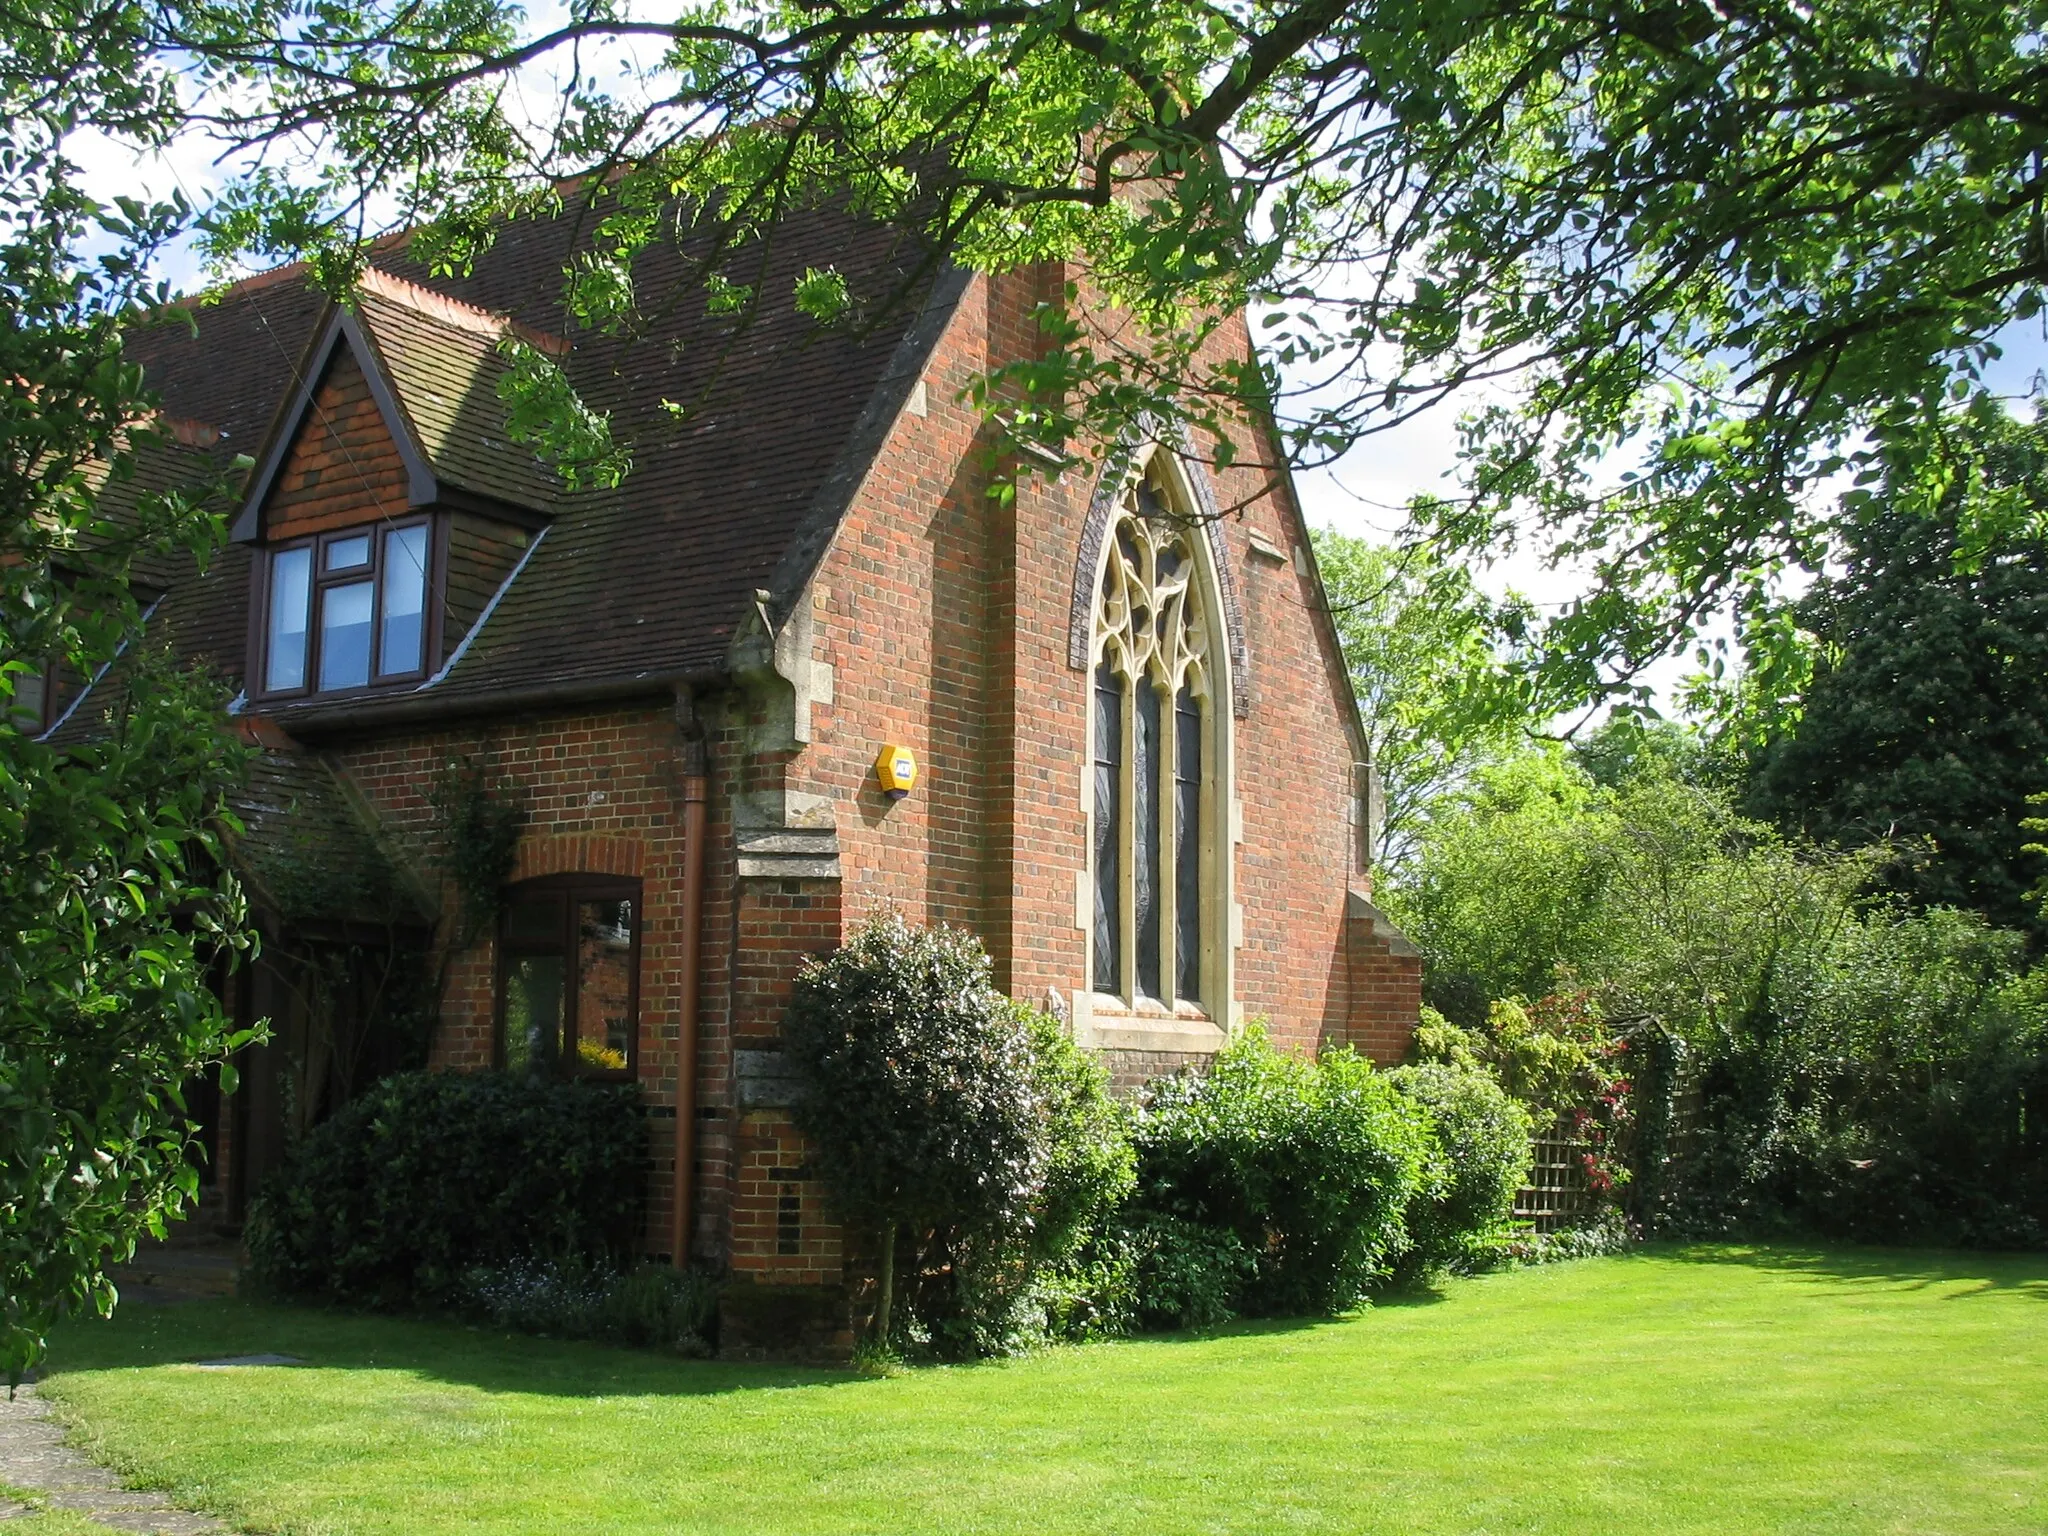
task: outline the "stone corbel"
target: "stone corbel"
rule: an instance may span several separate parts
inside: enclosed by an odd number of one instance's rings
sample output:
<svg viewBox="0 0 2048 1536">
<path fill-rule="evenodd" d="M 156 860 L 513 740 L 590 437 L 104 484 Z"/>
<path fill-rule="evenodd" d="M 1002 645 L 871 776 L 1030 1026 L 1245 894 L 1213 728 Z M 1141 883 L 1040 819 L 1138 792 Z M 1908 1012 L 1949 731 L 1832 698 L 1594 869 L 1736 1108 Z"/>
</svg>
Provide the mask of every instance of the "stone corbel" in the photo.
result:
<svg viewBox="0 0 2048 1536">
<path fill-rule="evenodd" d="M 756 591 L 749 614 L 728 649 L 729 670 L 755 704 L 766 702 L 766 718 L 755 726 L 748 744 L 753 751 L 793 751 L 809 743 L 813 736 L 812 706 L 833 702 L 833 668 L 814 657 L 815 625 L 810 591 L 802 592 L 781 628 L 775 627 L 770 610 L 771 593 L 764 589 Z"/>
<path fill-rule="evenodd" d="M 757 591 L 752 610 L 728 652 L 731 671 L 741 688 L 739 699 L 751 722 L 746 749 L 759 755 L 798 751 L 812 739 L 812 708 L 832 701 L 833 668 L 814 657 L 815 629 L 812 592 L 801 593 L 788 620 L 777 630 L 773 622 L 768 591 Z M 739 876 L 743 879 L 839 879 L 841 874 L 834 802 L 827 795 L 790 788 L 777 781 L 788 773 L 785 765 L 769 765 L 766 770 L 770 782 L 738 792 L 734 799 L 734 832 Z"/>
</svg>

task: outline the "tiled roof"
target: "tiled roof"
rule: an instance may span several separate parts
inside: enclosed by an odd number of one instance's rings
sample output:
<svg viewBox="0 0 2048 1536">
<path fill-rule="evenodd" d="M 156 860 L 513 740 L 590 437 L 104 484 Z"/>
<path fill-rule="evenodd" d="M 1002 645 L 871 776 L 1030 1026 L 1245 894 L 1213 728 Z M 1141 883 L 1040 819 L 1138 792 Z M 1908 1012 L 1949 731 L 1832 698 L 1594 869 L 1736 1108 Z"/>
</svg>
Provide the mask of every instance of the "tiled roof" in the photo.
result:
<svg viewBox="0 0 2048 1536">
<path fill-rule="evenodd" d="M 408 927 L 426 926 L 418 892 L 377 841 L 333 769 L 316 754 L 264 750 L 252 760 L 244 784 L 229 798 L 245 829 L 232 843 L 233 861 L 263 905 L 298 924 L 321 921 Z"/>
<path fill-rule="evenodd" d="M 941 281 L 940 294 L 870 330 L 820 329 L 786 298 L 807 267 L 836 267 L 856 295 L 877 295 L 901 283 L 915 259 L 891 230 L 823 210 L 788 220 L 756 275 L 765 301 L 743 329 L 687 294 L 664 304 L 686 267 L 671 247 L 647 252 L 633 275 L 654 316 L 632 334 L 574 328 L 558 302 L 576 223 L 572 218 L 511 224 L 466 278 L 431 277 L 395 247 L 375 261 L 407 285 L 372 282 L 358 302 L 383 364 L 419 428 L 420 446 L 455 485 L 527 506 L 545 483 L 553 525 L 457 660 L 420 690 L 338 703 L 313 700 L 275 712 L 299 731 L 400 710 L 477 709 L 544 690 L 595 696 L 720 672 L 733 634 L 765 587 L 779 606 L 793 599 L 919 374 L 962 283 L 957 273 Z M 165 323 L 135 335 L 130 348 L 169 411 L 221 428 L 227 450 L 254 452 L 295 386 L 295 371 L 326 306 L 290 274 L 247 283 L 198 313 L 198 335 Z M 496 341 L 476 312 L 570 342 L 563 365 L 587 405 L 610 416 L 614 439 L 629 451 L 634 468 L 617 490 L 567 493 L 523 451 L 503 445 Z M 202 577 L 178 583 L 159 611 L 181 645 L 238 679 L 244 666 L 249 555 L 234 547 Z M 457 301 L 468 310 L 436 313 L 430 294 Z"/>
<path fill-rule="evenodd" d="M 500 347 L 508 333 L 566 355 L 567 346 L 508 320 L 398 278 L 373 271 L 365 274 L 355 307 L 416 444 L 440 482 L 518 507 L 550 511 L 564 494 L 561 479 L 528 448 L 511 442 L 497 385 L 511 366 Z"/>
</svg>

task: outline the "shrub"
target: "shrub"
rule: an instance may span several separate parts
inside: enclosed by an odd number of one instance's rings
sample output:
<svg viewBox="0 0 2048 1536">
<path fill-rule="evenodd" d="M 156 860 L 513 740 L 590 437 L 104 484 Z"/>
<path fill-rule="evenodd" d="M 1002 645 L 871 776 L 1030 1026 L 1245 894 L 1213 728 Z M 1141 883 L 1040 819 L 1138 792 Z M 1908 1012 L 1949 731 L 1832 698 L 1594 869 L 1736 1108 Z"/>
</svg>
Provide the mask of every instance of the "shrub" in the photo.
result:
<svg viewBox="0 0 2048 1536">
<path fill-rule="evenodd" d="M 1468 1029 L 1453 1022 L 1435 1008 L 1426 1004 L 1421 1008 L 1418 1024 L 1411 1041 L 1411 1055 L 1416 1062 L 1438 1064 L 1466 1070 L 1483 1070 L 1490 1051 L 1483 1024 Z M 1483 1020 L 1489 1006 L 1483 1000 L 1478 1011 Z"/>
<path fill-rule="evenodd" d="M 1479 1267 L 1502 1252 L 1510 1236 L 1514 1196 L 1528 1176 L 1531 1156 L 1531 1121 L 1528 1112 L 1482 1069 L 1429 1064 L 1398 1068 L 1386 1079 L 1428 1113 L 1432 1139 L 1420 1187 L 1406 1208 L 1407 1251 L 1401 1256 L 1401 1268 L 1410 1274 Z"/>
<path fill-rule="evenodd" d="M 1107 1072 L 1098 1060 L 1075 1044 L 1057 1019 L 1036 1010 L 1019 1007 L 1028 1032 L 1034 1082 L 1040 1101 L 1045 1143 L 1042 1186 L 1032 1203 L 1031 1251 L 1036 1260 L 1057 1262 L 1072 1257 L 1104 1221 L 1126 1202 L 1136 1187 L 1136 1159 L 1128 1110 L 1110 1095 Z"/>
<path fill-rule="evenodd" d="M 1013 1226 L 952 1233 L 928 1256 L 940 1258 L 917 1291 L 914 1334 L 943 1353 L 1009 1354 L 1052 1338 L 1081 1338 L 1126 1332 L 1130 1326 L 1127 1268 L 1099 1242 L 1136 1185 L 1129 1111 L 1109 1094 L 1107 1073 L 1096 1059 L 1073 1043 L 1058 1020 L 1023 1005 L 1012 1005 L 1027 1034 L 1038 1103 L 1041 1181 L 1027 1202 L 1024 1221 Z"/>
<path fill-rule="evenodd" d="M 1431 1143 L 1427 1113 L 1347 1048 L 1310 1061 L 1279 1053 L 1256 1024 L 1217 1056 L 1207 1074 L 1178 1076 L 1155 1085 L 1137 1130 L 1140 1208 L 1231 1233 L 1256 1259 L 1256 1274 L 1238 1296 L 1238 1310 L 1270 1314 L 1331 1312 L 1353 1306 L 1407 1243 L 1402 1214 L 1420 1183 Z"/>
<path fill-rule="evenodd" d="M 601 1261 L 624 1253 L 641 1225 L 647 1134 L 635 1091 L 628 1087 L 553 1082 L 500 1073 L 410 1073 L 385 1079 L 303 1139 L 252 1209 L 248 1241 L 256 1277 L 278 1291 L 395 1305 L 456 1300 L 465 1271 L 534 1259 Z"/>
<path fill-rule="evenodd" d="M 715 1337 L 719 1286 L 711 1278 L 695 1270 L 679 1271 L 660 1265 L 644 1265 L 623 1273 L 577 1260 L 524 1259 L 499 1267 L 478 1267 L 464 1276 L 464 1298 L 470 1307 L 501 1327 L 547 1336 L 606 1341 L 700 1357 L 710 1355 Z"/>
<path fill-rule="evenodd" d="M 1910 918 L 1881 912 L 1844 925 L 1828 945 L 1788 955 L 1761 996 L 1723 1037 L 1699 1050 L 1700 1125 L 1664 1171 L 1668 1192 L 1657 1215 L 1670 1232 L 1794 1228 L 1852 1240 L 2009 1247 L 2048 1245 L 2048 971 L 2023 972 L 2022 940 L 1962 913 L 1936 911 Z"/>
<path fill-rule="evenodd" d="M 868 921 L 839 952 L 807 966 L 797 979 L 785 1029 L 787 1057 L 806 1087 L 795 1116 L 825 1174 L 831 1201 L 843 1219 L 880 1239 L 881 1282 L 876 1329 L 885 1341 L 890 1333 L 898 1229 L 938 1230 L 953 1252 L 989 1246 L 1027 1223 L 1029 1202 L 1043 1187 L 1046 1154 L 1045 1113 L 1029 1029 L 1009 1001 L 993 988 L 988 957 L 972 935 L 944 927 L 917 929 L 891 911 Z"/>
<path fill-rule="evenodd" d="M 1169 1215 L 1139 1213 L 1112 1234 L 1129 1252 L 1133 1292 L 1131 1309 L 1140 1325 L 1159 1328 L 1207 1328 L 1234 1318 L 1239 1298 L 1257 1278 L 1257 1257 L 1232 1230 L 1201 1225 Z"/>
<path fill-rule="evenodd" d="M 1637 1234 L 1623 1212 L 1609 1206 L 1587 1222 L 1544 1234 L 1525 1233 L 1512 1236 L 1505 1246 L 1505 1256 L 1514 1263 L 1529 1266 L 1586 1258 L 1611 1256 L 1632 1251 L 1638 1240 Z"/>
<path fill-rule="evenodd" d="M 573 1338 L 591 1338 L 615 1275 L 582 1263 L 528 1257 L 497 1266 L 480 1266 L 464 1274 L 458 1300 L 500 1327 L 534 1335 Z"/>
<path fill-rule="evenodd" d="M 716 1343 L 720 1286 L 712 1277 L 696 1269 L 679 1270 L 660 1264 L 643 1264 L 619 1276 L 609 1289 L 600 1313 L 600 1336 L 634 1346 L 671 1349 L 681 1353 L 708 1356 Z"/>
<path fill-rule="evenodd" d="M 1257 1260 L 1234 1231 L 1156 1212 L 1133 1210 L 1119 1214 L 1091 1236 L 1077 1256 L 1041 1272 L 1034 1289 L 1047 1336 L 1072 1340 L 1119 1336 L 1143 1329 L 1190 1329 L 1211 1327 L 1234 1319 L 1242 1296 L 1257 1277 Z"/>
<path fill-rule="evenodd" d="M 1873 845 L 1850 851 L 1813 845 L 1737 815 L 1725 795 L 1702 783 L 1637 773 L 1610 791 L 1585 783 L 1550 794 L 1507 794 L 1491 769 L 1468 796 L 1432 815 L 1421 857 L 1387 899 L 1428 955 L 1434 997 L 1463 1029 L 1432 1022 L 1419 1043 L 1436 1060 L 1477 1055 L 1532 1101 L 1563 1110 L 1595 1149 L 1594 1184 L 1619 1185 L 1635 1164 L 1630 1214 L 1666 1235 L 1799 1231 L 1864 1241 L 2030 1247 L 2048 1244 L 2048 985 L 2020 935 L 1994 930 L 1975 914 L 1938 909 L 1909 914 L 1868 900 L 1902 850 Z M 1627 1026 L 1635 1057 L 1633 1075 L 1598 1028 L 1600 1016 Z M 1538 997 L 1536 1004 L 1475 1007 L 1475 995 Z"/>
</svg>

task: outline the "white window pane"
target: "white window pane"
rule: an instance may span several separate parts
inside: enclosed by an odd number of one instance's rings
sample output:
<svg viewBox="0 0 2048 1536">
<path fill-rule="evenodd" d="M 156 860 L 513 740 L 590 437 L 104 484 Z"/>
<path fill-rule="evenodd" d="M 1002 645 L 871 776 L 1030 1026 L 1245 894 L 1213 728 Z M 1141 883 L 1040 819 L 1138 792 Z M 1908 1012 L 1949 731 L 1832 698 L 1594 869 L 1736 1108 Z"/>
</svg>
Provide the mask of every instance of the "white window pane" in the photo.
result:
<svg viewBox="0 0 2048 1536">
<path fill-rule="evenodd" d="M 322 691 L 361 686 L 369 681 L 372 618 L 372 585 L 367 581 L 325 589 L 322 598 L 319 685 Z"/>
<path fill-rule="evenodd" d="M 382 594 L 380 669 L 384 675 L 405 674 L 418 670 L 422 664 L 423 619 L 428 530 L 423 524 L 390 531 L 385 534 Z"/>
<path fill-rule="evenodd" d="M 14 695 L 10 712 L 11 722 L 18 731 L 31 734 L 42 730 L 46 710 L 47 694 L 46 672 L 39 669 L 13 674 Z"/>
<path fill-rule="evenodd" d="M 265 686 L 268 691 L 283 691 L 301 688 L 305 682 L 306 647 L 312 551 L 304 547 L 275 553 L 271 560 L 270 607 L 266 651 Z"/>
<path fill-rule="evenodd" d="M 325 569 L 330 572 L 352 569 L 368 564 L 370 557 L 370 535 L 363 534 L 333 541 L 327 546 Z"/>
</svg>

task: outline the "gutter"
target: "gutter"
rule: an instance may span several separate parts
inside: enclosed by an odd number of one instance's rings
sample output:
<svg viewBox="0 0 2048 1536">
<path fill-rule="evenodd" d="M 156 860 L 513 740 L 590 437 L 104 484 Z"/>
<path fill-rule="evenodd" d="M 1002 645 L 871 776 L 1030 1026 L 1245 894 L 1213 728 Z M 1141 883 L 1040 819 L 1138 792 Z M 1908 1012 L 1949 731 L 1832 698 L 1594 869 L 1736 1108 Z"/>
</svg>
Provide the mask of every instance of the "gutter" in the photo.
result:
<svg viewBox="0 0 2048 1536">
<path fill-rule="evenodd" d="M 668 697 L 679 687 L 696 691 L 721 685 L 728 679 L 724 667 L 713 667 L 677 674 L 647 673 L 631 677 L 581 681 L 552 681 L 490 691 L 465 697 L 418 692 L 382 702 L 351 705 L 344 710 L 308 711 L 304 716 L 288 711 L 275 711 L 268 717 L 297 738 L 308 742 L 378 726 L 473 719 L 532 709 Z"/>
<path fill-rule="evenodd" d="M 105 678 L 112 667 L 124 657 L 134 636 L 121 641 L 112 657 L 102 663 L 54 722 L 32 739 L 38 743 L 49 743 L 59 730 L 68 722 L 89 696 Z M 137 635 L 146 634 L 147 628 L 166 594 L 151 601 L 141 615 L 137 627 Z"/>
</svg>

